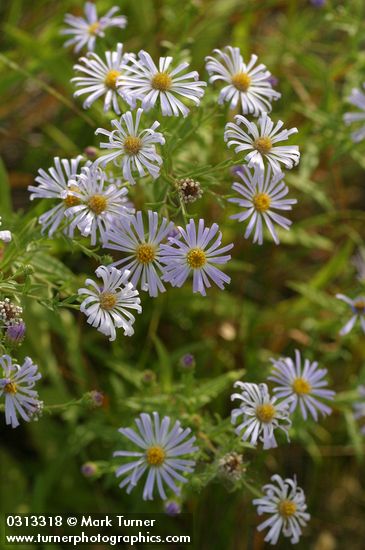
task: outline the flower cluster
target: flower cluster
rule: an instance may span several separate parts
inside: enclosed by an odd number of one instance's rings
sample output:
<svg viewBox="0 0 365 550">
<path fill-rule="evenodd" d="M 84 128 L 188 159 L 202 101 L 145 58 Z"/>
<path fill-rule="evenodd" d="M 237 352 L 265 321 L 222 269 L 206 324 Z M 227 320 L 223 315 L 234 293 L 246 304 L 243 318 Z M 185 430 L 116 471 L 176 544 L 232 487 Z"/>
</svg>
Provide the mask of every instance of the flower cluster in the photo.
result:
<svg viewBox="0 0 365 550">
<path fill-rule="evenodd" d="M 212 285 L 223 291 L 232 279 L 225 271 L 234 245 L 223 237 L 219 224 L 186 210 L 205 192 L 204 166 L 183 171 L 178 161 L 173 167 L 170 152 L 180 145 L 179 128 L 187 140 L 192 131 L 185 117 L 193 117 L 202 102 L 208 85 L 180 54 L 153 59 L 147 51 L 131 52 L 120 42 L 100 55 L 94 51 L 96 43 L 110 27 L 125 28 L 126 19 L 115 6 L 100 18 L 93 3 L 86 2 L 84 18 L 66 14 L 67 28 L 62 31 L 75 51 L 88 50 L 74 66 L 74 98 L 82 98 L 84 108 L 96 113 L 98 102 L 105 112 L 112 111 L 111 122 L 94 129 L 99 141 L 98 148 L 88 148 L 89 155 L 66 159 L 55 157 L 49 170 L 39 169 L 34 185 L 29 185 L 30 199 L 43 199 L 52 206 L 38 217 L 44 233 L 50 238 L 60 234 L 69 239 L 88 239 L 88 244 L 114 256 L 100 256 L 93 250 L 84 249 L 100 263 L 95 272 L 97 280 L 87 278 L 82 288 L 75 288 L 76 306 L 86 317 L 87 323 L 113 342 L 119 328 L 126 337 L 134 335 L 135 313 L 142 313 L 143 292 L 155 299 L 170 286 L 177 290 L 191 280 L 192 292 L 205 296 Z M 276 245 L 280 244 L 280 231 L 290 229 L 292 222 L 285 215 L 298 201 L 290 197 L 284 174 L 300 163 L 299 147 L 287 142 L 299 131 L 294 127 L 284 127 L 284 121 L 271 119 L 272 104 L 280 99 L 273 76 L 255 54 L 245 60 L 239 48 L 228 46 L 205 57 L 209 83 L 220 86 L 218 105 L 226 103 L 231 112 L 221 136 L 228 149 L 234 151 L 240 164 L 227 161 L 238 180 L 232 184 L 232 195 L 223 201 L 239 208 L 230 218 L 245 223 L 244 237 L 262 246 L 267 232 Z M 292 425 L 297 421 L 305 424 L 330 414 L 335 392 L 328 388 L 327 371 L 295 350 L 295 357 L 272 358 L 272 371 L 263 383 L 237 381 L 232 398 L 239 403 L 231 412 L 231 422 L 235 427 L 237 445 L 269 450 L 290 439 Z M 183 428 L 180 422 L 154 411 L 141 413 L 135 420 L 136 428 L 120 428 L 120 433 L 129 442 L 113 456 L 129 459 L 115 469 L 120 486 L 130 493 L 144 477 L 143 500 L 152 500 L 156 494 L 167 501 L 169 490 L 180 497 L 181 487 L 195 469 L 199 448 L 190 428 Z M 271 516 L 258 526 L 259 531 L 269 529 L 264 540 L 275 545 L 281 533 L 296 544 L 309 518 L 304 494 L 294 478 L 283 478 L 277 474 L 262 489 L 262 496 L 253 501 L 258 513 Z M 26 421 L 37 418 L 43 406 L 34 387 L 41 374 L 28 356 L 21 367 L 8 354 L 1 357 L 0 395 L 5 397 L 5 422 L 13 427 L 19 426 L 19 417 Z M 15 345 L 23 340 L 25 329 L 21 309 L 6 298 L 0 304 L 0 318 L 7 340 Z M 238 484 L 246 472 L 242 454 L 229 447 L 216 455 L 215 463 L 220 476 Z M 358 321 L 365 334 L 365 298 L 361 295 L 354 299 L 338 294 L 351 308 L 353 314 L 340 333 L 349 333 Z M 194 355 L 186 354 L 180 360 L 181 369 L 188 378 L 196 366 Z M 354 89 L 349 102 L 365 111 L 365 94 Z M 165 511 L 173 516 L 181 511 L 180 502 L 166 501 Z M 89 477 L 98 474 L 97 466 L 91 462 L 82 467 L 82 474 Z M 365 120 L 364 113 L 346 113 L 345 123 Z M 364 258 L 356 257 L 359 282 L 364 279 Z M 365 414 L 361 399 L 354 406 L 354 416 L 361 420 Z M 155 380 L 153 371 L 145 370 L 142 382 L 148 383 Z M 95 391 L 92 400 L 95 407 L 103 403 L 103 395 Z M 365 129 L 361 128 L 352 135 L 355 141 L 365 138 Z M 12 238 L 9 231 L 0 231 L 0 239 L 7 242 Z M 181 118 L 169 124 L 164 117 Z M 359 399 L 365 391 L 359 387 Z"/>
<path fill-rule="evenodd" d="M 239 381 L 235 383 L 235 387 L 240 387 L 241 393 L 232 394 L 232 400 L 240 399 L 240 406 L 232 410 L 231 417 L 233 424 L 238 424 L 235 430 L 242 440 L 256 447 L 259 441 L 263 443 L 263 449 L 269 449 L 277 446 L 275 431 L 280 430 L 284 432 L 289 442 L 289 430 L 292 424 L 291 414 L 299 407 L 303 419 L 307 421 L 309 415 L 318 422 L 318 412 L 324 416 L 331 413 L 331 408 L 322 400 L 334 400 L 335 392 L 326 388 L 328 384 L 325 378 L 327 370 L 318 368 L 318 362 L 311 362 L 306 358 L 303 365 L 300 352 L 296 349 L 294 362 L 290 357 L 283 357 L 277 360 L 271 359 L 273 366 L 272 375 L 267 379 L 277 384 L 273 389 L 274 396 L 270 396 L 267 384 L 244 383 Z M 257 527 L 259 531 L 270 528 L 264 540 L 275 545 L 281 533 L 291 539 L 291 543 L 297 543 L 303 528 L 311 516 L 307 513 L 304 493 L 297 485 L 296 479 L 282 479 L 278 474 L 272 477 L 273 484 L 265 485 L 262 489 L 264 496 L 253 501 L 259 515 L 265 513 L 271 516 Z M 363 413 L 363 408 L 359 405 L 356 412 L 359 419 Z"/>
</svg>

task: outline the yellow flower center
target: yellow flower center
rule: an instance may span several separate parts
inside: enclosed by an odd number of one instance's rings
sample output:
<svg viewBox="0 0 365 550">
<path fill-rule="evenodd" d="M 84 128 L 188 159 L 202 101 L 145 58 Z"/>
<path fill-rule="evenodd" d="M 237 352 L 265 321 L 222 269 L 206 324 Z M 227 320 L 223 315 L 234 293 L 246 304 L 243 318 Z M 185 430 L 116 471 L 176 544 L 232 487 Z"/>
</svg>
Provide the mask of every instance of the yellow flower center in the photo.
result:
<svg viewBox="0 0 365 550">
<path fill-rule="evenodd" d="M 139 137 L 133 136 L 127 136 L 125 139 L 123 144 L 125 152 L 129 155 L 137 155 L 140 150 L 142 146 L 142 141 Z"/>
<path fill-rule="evenodd" d="M 172 79 L 168 73 L 164 72 L 157 72 L 153 77 L 151 81 L 151 85 L 153 89 L 161 91 L 166 91 L 170 89 L 172 84 Z"/>
<path fill-rule="evenodd" d="M 237 89 L 242 92 L 246 92 L 248 89 L 251 83 L 251 79 L 247 73 L 240 72 L 232 76 L 232 83 L 236 88 Z"/>
<path fill-rule="evenodd" d="M 67 208 L 75 206 L 80 204 L 80 202 L 81 202 L 79 198 L 69 193 L 64 200 L 64 203 Z M 78 192 L 79 190 L 77 186 L 76 185 L 72 185 L 69 187 L 70 191 Z"/>
<path fill-rule="evenodd" d="M 206 264 L 206 255 L 204 251 L 202 249 L 198 248 L 193 248 L 188 252 L 187 257 L 187 262 L 190 267 L 194 269 L 198 269 L 202 267 Z"/>
<path fill-rule="evenodd" d="M 256 409 L 256 416 L 261 422 L 265 423 L 269 423 L 273 418 L 275 414 L 275 407 L 270 403 L 265 403 L 267 404 L 259 405 Z"/>
<path fill-rule="evenodd" d="M 105 78 L 104 82 L 107 87 L 111 89 L 116 89 L 117 85 L 117 81 L 119 77 L 121 74 L 121 72 L 116 70 L 110 70 L 107 74 Z"/>
<path fill-rule="evenodd" d="M 255 208 L 258 212 L 264 212 L 268 210 L 270 206 L 271 202 L 271 199 L 269 195 L 265 193 L 258 193 L 253 197 L 252 201 Z"/>
<path fill-rule="evenodd" d="M 297 377 L 299 378 L 295 378 L 292 384 L 293 391 L 298 394 L 300 395 L 309 394 L 311 391 L 312 387 L 309 382 L 305 379 L 301 377 Z"/>
<path fill-rule="evenodd" d="M 356 311 L 360 314 L 364 314 L 365 312 L 365 300 L 363 299 L 359 299 L 355 301 L 353 306 Z"/>
<path fill-rule="evenodd" d="M 288 500 L 282 500 L 278 505 L 278 511 L 281 516 L 286 519 L 294 515 L 297 509 L 297 508 L 296 504 L 292 501 Z"/>
<path fill-rule="evenodd" d="M 155 258 L 156 254 L 156 247 L 153 245 L 146 243 L 139 245 L 136 251 L 136 258 L 138 262 L 144 264 L 148 264 L 152 262 Z"/>
<path fill-rule="evenodd" d="M 152 466 L 161 466 L 163 463 L 165 459 L 166 454 L 163 448 L 159 446 L 151 446 L 153 447 L 149 447 L 146 451 L 146 458 L 148 463 Z"/>
<path fill-rule="evenodd" d="M 88 206 L 95 214 L 100 215 L 106 209 L 107 205 L 107 201 L 105 197 L 101 195 L 96 194 L 96 195 L 91 196 L 88 201 Z"/>
<path fill-rule="evenodd" d="M 270 138 L 266 136 L 257 139 L 253 144 L 254 148 L 262 154 L 266 154 L 269 153 L 272 148 L 272 142 Z"/>
<path fill-rule="evenodd" d="M 100 307 L 105 310 L 111 310 L 116 305 L 117 301 L 117 299 L 116 294 L 108 292 L 102 292 L 100 296 Z"/>
<path fill-rule="evenodd" d="M 17 386 L 15 382 L 8 382 L 4 387 L 4 391 L 7 393 L 12 394 L 16 394 L 17 392 Z"/>
<path fill-rule="evenodd" d="M 94 22 L 89 26 L 88 31 L 90 35 L 96 35 L 98 31 L 100 26 L 100 22 Z"/>
</svg>

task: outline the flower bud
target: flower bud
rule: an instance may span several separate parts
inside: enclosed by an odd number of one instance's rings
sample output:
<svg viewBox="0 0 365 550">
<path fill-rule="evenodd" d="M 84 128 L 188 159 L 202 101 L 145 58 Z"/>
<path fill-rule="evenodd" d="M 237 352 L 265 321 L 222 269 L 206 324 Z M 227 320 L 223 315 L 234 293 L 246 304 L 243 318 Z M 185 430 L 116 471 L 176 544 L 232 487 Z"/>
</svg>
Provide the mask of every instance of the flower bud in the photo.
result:
<svg viewBox="0 0 365 550">
<path fill-rule="evenodd" d="M 93 477 L 97 472 L 97 465 L 92 462 L 85 462 L 81 467 L 81 473 L 86 477 Z"/>
<path fill-rule="evenodd" d="M 173 517 L 181 513 L 181 506 L 178 502 L 174 501 L 167 501 L 164 506 L 164 510 L 166 514 Z"/>
<path fill-rule="evenodd" d="M 5 332 L 5 337 L 8 342 L 12 344 L 19 345 L 21 344 L 24 339 L 26 330 L 26 326 L 24 322 L 20 322 L 12 325 L 8 325 Z"/>
<path fill-rule="evenodd" d="M 195 359 L 194 355 L 188 353 L 181 357 L 180 362 L 180 367 L 184 369 L 194 369 L 196 365 Z"/>
</svg>

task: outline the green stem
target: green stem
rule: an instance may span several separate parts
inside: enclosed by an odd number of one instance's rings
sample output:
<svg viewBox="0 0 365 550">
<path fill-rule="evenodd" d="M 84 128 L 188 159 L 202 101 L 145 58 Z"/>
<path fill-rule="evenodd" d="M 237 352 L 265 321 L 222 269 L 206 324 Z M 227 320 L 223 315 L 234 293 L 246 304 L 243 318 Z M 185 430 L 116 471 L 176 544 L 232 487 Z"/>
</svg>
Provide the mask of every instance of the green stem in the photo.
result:
<svg viewBox="0 0 365 550">
<path fill-rule="evenodd" d="M 85 397 L 81 397 L 81 398 L 73 400 L 63 404 L 58 404 L 45 406 L 43 410 L 45 414 L 46 413 L 51 414 L 55 414 L 63 412 L 67 410 L 72 406 L 79 406 L 85 403 L 84 398 Z"/>
</svg>

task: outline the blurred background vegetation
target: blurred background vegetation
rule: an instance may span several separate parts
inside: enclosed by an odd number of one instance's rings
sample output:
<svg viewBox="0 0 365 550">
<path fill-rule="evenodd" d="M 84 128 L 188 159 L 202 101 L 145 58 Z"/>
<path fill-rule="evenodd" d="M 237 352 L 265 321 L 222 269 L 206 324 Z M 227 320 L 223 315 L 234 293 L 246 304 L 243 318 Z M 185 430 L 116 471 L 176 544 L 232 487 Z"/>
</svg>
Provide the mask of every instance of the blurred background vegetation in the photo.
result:
<svg viewBox="0 0 365 550">
<path fill-rule="evenodd" d="M 0 211 L 6 228 L 17 235 L 3 267 L 4 277 L 18 270 L 17 286 L 8 294 L 2 285 L 2 294 L 20 298 L 28 331 L 17 358 L 30 354 L 44 376 L 39 388 L 40 397 L 48 405 L 67 403 L 96 388 L 105 394 L 103 406 L 94 409 L 83 406 L 61 408 L 13 431 L 1 424 L 1 451 L 3 510 L 10 512 L 121 512 L 163 511 L 160 502 L 142 503 L 140 487 L 130 496 L 119 490 L 112 473 L 89 480 L 79 472 L 85 461 L 109 461 L 113 451 L 122 445 L 116 428 L 129 425 L 141 410 L 166 412 L 192 426 L 205 450 L 196 476 L 189 485 L 184 510 L 195 513 L 196 549 L 266 549 L 252 502 L 252 495 L 244 488 L 235 491 L 216 480 L 216 458 L 233 448 L 242 449 L 234 434 L 220 433 L 221 421 L 211 422 L 214 415 L 227 419 L 231 409 L 229 397 L 233 380 L 264 381 L 269 371 L 269 357 L 292 354 L 296 347 L 329 370 L 330 386 L 340 394 L 331 417 L 319 423 L 297 423 L 292 443 L 267 452 L 244 450 L 248 481 L 260 487 L 274 473 L 296 477 L 305 491 L 312 520 L 297 548 L 319 550 L 363 550 L 365 537 L 364 444 L 350 409 L 357 385 L 365 382 L 365 337 L 358 329 L 342 340 L 337 334 L 350 313 L 333 296 L 339 291 L 354 297 L 362 291 L 350 258 L 363 241 L 365 218 L 365 143 L 353 145 L 342 119 L 350 89 L 365 81 L 365 5 L 363 0 L 328 1 L 323 9 L 313 7 L 309 0 L 122 0 L 97 0 L 100 15 L 116 4 L 129 19 L 126 30 L 111 29 L 98 46 L 99 53 L 121 41 L 129 52 L 144 48 L 155 57 L 169 52 L 188 59 L 205 80 L 204 59 L 214 47 L 239 46 L 246 57 L 255 52 L 279 81 L 277 88 L 283 96 L 273 107 L 273 117 L 300 129 L 295 139 L 303 153 L 300 166 L 285 178 L 298 202 L 291 216 L 295 224 L 289 234 L 282 234 L 279 248 L 269 241 L 260 247 L 244 240 L 242 226 L 228 220 L 231 209 L 224 200 L 234 179 L 229 170 L 209 171 L 200 178 L 205 191 L 203 199 L 188 208 L 189 213 L 222 224 L 226 242 L 234 241 L 233 259 L 227 269 L 233 280 L 227 290 L 211 289 L 207 298 L 192 295 L 190 285 L 169 291 L 154 300 L 143 295 L 144 313 L 137 319 L 134 338 L 119 337 L 113 344 L 86 325 L 85 318 L 72 309 L 59 307 L 97 267 L 100 259 L 81 242 L 71 245 L 61 238 L 50 241 L 42 238 L 34 218 L 45 208 L 38 204 L 31 211 L 27 189 L 40 167 L 49 168 L 54 156 L 71 157 L 98 143 L 93 130 L 108 123 L 99 103 L 87 112 L 72 97 L 73 53 L 63 48 L 63 38 L 59 33 L 65 12 L 82 13 L 81 0 L 1 0 L 0 63 Z M 223 107 L 204 119 L 204 107 L 191 115 L 182 130 L 190 136 L 181 149 L 176 142 L 177 167 L 194 174 L 200 166 L 214 165 L 231 157 L 223 142 L 223 129 L 229 113 Z M 196 373 L 189 375 L 179 370 L 179 358 L 189 351 L 196 356 Z M 159 199 L 137 186 L 132 197 L 139 208 Z M 210 87 L 202 104 L 213 104 L 219 91 Z M 173 123 L 161 120 L 173 141 Z M 281 538 L 277 548 L 287 549 L 291 543 Z"/>
</svg>

